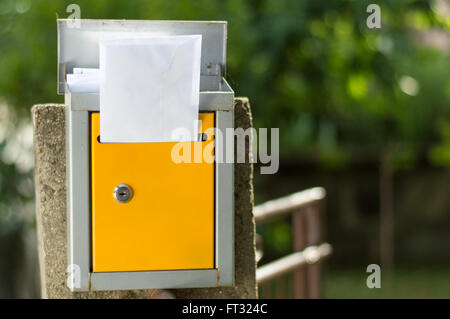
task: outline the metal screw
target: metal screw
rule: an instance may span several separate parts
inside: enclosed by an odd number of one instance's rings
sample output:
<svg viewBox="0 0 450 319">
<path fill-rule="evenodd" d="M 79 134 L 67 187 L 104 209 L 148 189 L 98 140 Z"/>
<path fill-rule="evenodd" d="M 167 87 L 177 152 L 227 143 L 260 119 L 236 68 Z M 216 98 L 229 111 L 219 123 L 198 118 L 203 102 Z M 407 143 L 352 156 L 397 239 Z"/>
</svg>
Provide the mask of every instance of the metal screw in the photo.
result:
<svg viewBox="0 0 450 319">
<path fill-rule="evenodd" d="M 132 189 L 129 185 L 125 184 L 119 184 L 114 190 L 114 194 L 113 192 L 114 198 L 115 200 L 120 203 L 125 203 L 132 199 L 133 194 Z"/>
</svg>

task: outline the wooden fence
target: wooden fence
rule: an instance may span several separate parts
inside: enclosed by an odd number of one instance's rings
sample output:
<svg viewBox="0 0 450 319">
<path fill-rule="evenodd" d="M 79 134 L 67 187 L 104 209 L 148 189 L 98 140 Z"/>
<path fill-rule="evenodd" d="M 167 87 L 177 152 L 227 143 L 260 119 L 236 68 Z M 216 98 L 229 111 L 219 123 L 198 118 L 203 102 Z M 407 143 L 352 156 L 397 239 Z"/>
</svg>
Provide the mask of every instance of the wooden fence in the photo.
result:
<svg viewBox="0 0 450 319">
<path fill-rule="evenodd" d="M 330 255 L 333 248 L 327 243 L 322 242 L 323 238 L 322 221 L 323 210 L 326 193 L 322 187 L 316 187 L 289 195 L 254 207 L 254 216 L 257 224 L 266 223 L 274 217 L 290 214 L 291 218 L 293 239 L 293 253 L 258 267 L 256 276 L 260 291 L 260 297 L 269 298 L 321 298 L 321 264 L 324 258 Z M 257 242 L 257 258 L 261 258 L 262 250 Z"/>
</svg>

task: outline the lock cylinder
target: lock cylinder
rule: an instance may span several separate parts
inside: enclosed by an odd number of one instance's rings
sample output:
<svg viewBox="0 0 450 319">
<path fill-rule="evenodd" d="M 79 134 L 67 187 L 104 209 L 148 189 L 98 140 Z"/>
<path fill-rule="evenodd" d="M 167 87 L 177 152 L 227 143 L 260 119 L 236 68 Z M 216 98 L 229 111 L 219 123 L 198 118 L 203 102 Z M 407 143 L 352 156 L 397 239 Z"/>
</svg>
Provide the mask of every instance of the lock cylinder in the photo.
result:
<svg viewBox="0 0 450 319">
<path fill-rule="evenodd" d="M 133 193 L 132 189 L 129 185 L 125 184 L 119 184 L 119 185 L 115 187 L 113 194 L 115 200 L 120 203 L 125 203 L 130 201 L 133 195 Z"/>
</svg>

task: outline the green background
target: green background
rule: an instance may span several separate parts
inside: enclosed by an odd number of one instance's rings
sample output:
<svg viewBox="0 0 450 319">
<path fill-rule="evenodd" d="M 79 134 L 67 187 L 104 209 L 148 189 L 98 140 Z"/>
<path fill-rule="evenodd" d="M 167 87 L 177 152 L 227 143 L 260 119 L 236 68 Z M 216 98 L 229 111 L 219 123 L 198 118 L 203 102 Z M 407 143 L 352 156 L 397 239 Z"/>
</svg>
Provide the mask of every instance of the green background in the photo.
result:
<svg viewBox="0 0 450 319">
<path fill-rule="evenodd" d="M 366 27 L 368 1 L 306 0 L 280 0 L 178 1 L 154 0 L 113 1 L 76 1 L 81 8 L 81 17 L 97 19 L 228 20 L 227 78 L 237 95 L 250 97 L 255 127 L 280 128 L 280 172 L 275 175 L 260 175 L 257 164 L 255 172 L 256 203 L 316 185 L 326 186 L 329 199 L 326 214 L 327 241 L 334 245 L 335 251 L 326 268 L 325 295 L 329 297 L 450 297 L 449 279 L 450 253 L 440 245 L 450 239 L 450 203 L 445 192 L 449 180 L 450 150 L 450 114 L 449 43 L 450 11 L 448 1 L 380 0 L 382 26 L 379 30 Z M 37 296 L 35 240 L 35 223 L 33 215 L 32 142 L 30 108 L 33 104 L 64 101 L 56 92 L 57 54 L 56 17 L 67 18 L 66 7 L 74 1 L 0 0 L 0 297 Z M 393 166 L 396 222 L 396 290 L 369 291 L 365 286 L 365 266 L 379 262 L 378 239 L 378 171 L 380 158 L 386 154 Z M 290 251 L 291 234 L 287 219 L 257 229 L 263 235 L 265 248 L 264 262 Z"/>
</svg>

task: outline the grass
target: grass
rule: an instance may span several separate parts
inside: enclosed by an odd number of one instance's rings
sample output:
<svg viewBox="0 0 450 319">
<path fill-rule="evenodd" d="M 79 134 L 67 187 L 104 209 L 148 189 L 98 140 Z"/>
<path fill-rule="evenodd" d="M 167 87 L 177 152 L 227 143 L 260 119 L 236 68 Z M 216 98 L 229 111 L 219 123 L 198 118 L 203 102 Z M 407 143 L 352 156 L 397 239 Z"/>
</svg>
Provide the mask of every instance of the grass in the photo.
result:
<svg viewBox="0 0 450 319">
<path fill-rule="evenodd" d="M 394 273 L 391 279 L 382 270 L 381 279 L 381 288 L 377 288 L 369 289 L 366 285 L 366 280 L 369 273 L 365 273 L 365 269 L 357 270 L 333 270 L 328 268 L 324 275 L 323 290 L 325 298 L 450 298 L 450 268 L 433 268 L 397 268 Z"/>
</svg>

